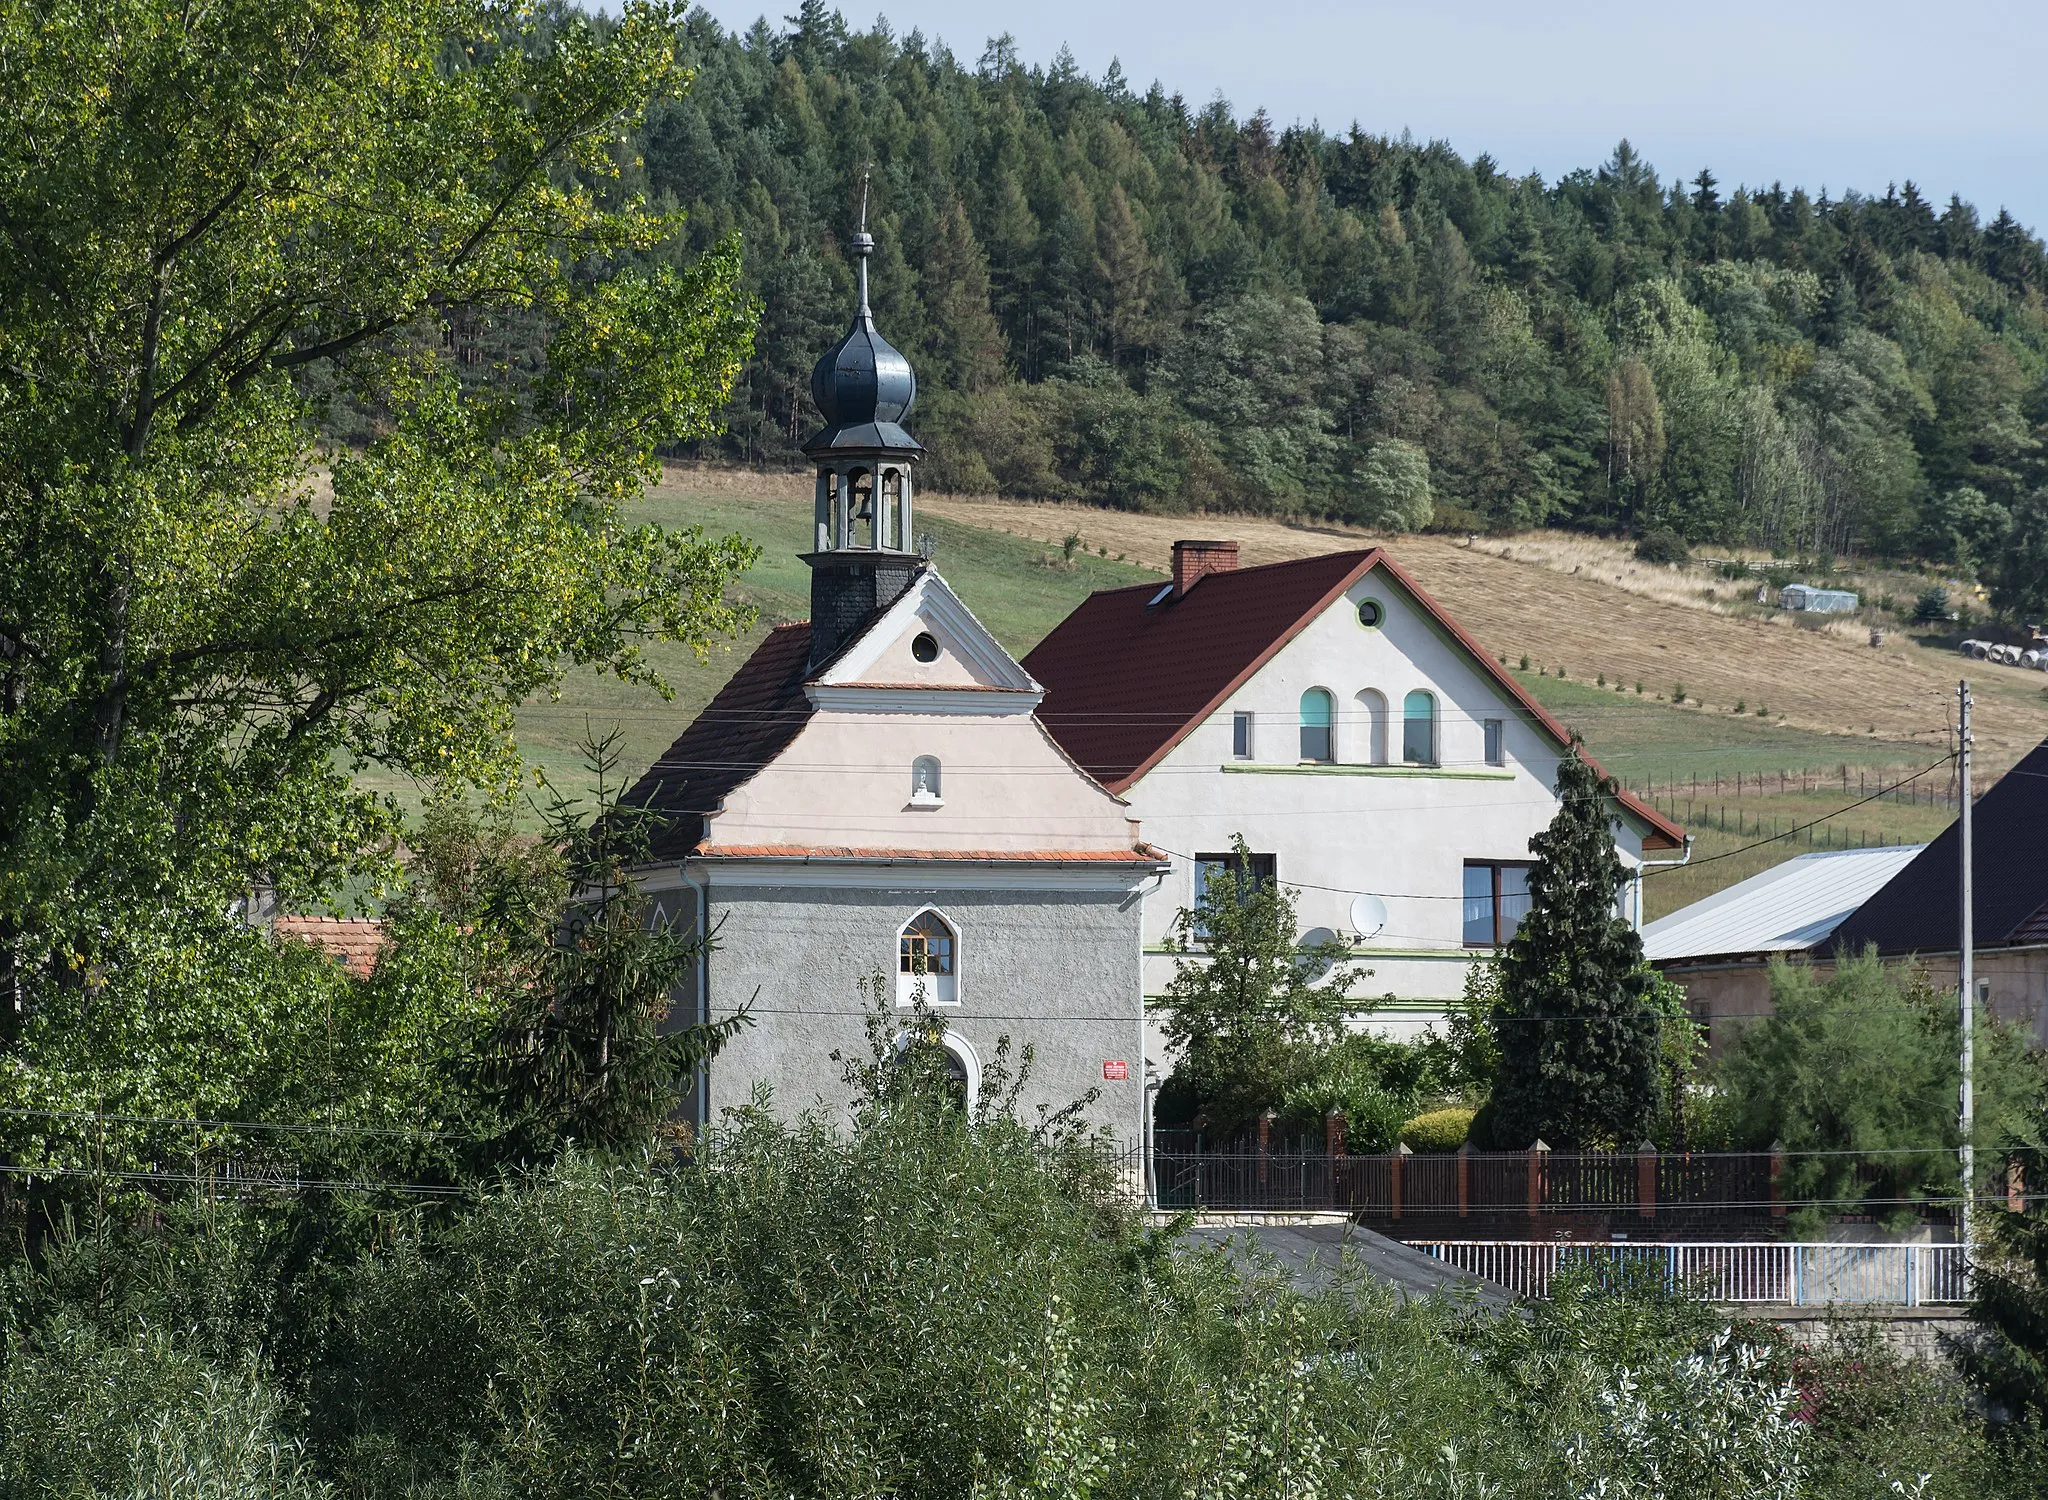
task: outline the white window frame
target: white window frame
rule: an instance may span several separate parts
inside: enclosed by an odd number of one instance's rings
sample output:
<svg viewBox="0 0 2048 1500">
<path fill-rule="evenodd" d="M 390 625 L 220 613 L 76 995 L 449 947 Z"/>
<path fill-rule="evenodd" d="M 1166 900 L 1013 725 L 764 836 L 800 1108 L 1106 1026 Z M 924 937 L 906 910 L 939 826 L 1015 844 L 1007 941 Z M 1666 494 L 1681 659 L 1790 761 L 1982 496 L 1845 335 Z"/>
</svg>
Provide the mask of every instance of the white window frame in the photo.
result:
<svg viewBox="0 0 2048 1500">
<path fill-rule="evenodd" d="M 1256 754 L 1255 721 L 1254 713 L 1247 711 L 1237 711 L 1232 716 L 1232 759 L 1246 761 L 1254 759 Z"/>
<path fill-rule="evenodd" d="M 925 1002 L 936 1009 L 960 1006 L 963 957 L 961 925 L 946 912 L 929 904 L 910 915 L 896 930 L 892 944 L 891 971 L 895 974 L 897 1005 L 905 1009 L 915 1004 L 915 991 L 920 980 L 925 984 Z M 944 925 L 951 937 L 952 945 L 951 973 L 946 975 L 908 973 L 902 969 L 902 942 L 912 925 L 928 914 Z"/>
</svg>

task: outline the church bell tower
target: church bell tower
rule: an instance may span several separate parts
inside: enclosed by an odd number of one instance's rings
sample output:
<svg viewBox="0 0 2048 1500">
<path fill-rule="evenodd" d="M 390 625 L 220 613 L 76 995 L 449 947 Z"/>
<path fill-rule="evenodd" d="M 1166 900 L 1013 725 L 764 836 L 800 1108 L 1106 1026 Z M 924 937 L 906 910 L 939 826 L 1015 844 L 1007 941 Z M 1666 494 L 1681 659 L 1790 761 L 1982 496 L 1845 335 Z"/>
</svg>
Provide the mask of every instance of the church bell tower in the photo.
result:
<svg viewBox="0 0 2048 1500">
<path fill-rule="evenodd" d="M 912 468 L 925 451 L 901 425 L 914 403 L 917 382 L 907 358 L 878 333 L 869 301 L 868 264 L 875 242 L 867 231 L 864 184 L 860 228 L 850 243 L 857 270 L 858 304 L 848 333 L 815 364 L 810 390 L 826 425 L 802 446 L 815 465 L 814 549 L 802 558 L 812 568 L 810 666 L 823 663 L 869 615 L 892 602 L 907 589 L 924 561 L 915 549 L 912 527 Z"/>
</svg>

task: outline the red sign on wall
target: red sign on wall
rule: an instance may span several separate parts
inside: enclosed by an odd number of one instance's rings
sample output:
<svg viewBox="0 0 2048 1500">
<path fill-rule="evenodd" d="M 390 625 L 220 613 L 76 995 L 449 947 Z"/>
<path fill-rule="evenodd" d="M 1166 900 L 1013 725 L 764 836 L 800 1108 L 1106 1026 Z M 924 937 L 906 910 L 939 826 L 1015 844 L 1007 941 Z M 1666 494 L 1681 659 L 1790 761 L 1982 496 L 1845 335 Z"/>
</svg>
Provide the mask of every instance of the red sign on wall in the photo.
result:
<svg viewBox="0 0 2048 1500">
<path fill-rule="evenodd" d="M 1103 1065 L 1103 1076 L 1105 1080 L 1116 1081 L 1125 1081 L 1128 1077 L 1128 1066 L 1126 1060 L 1104 1060 Z"/>
</svg>

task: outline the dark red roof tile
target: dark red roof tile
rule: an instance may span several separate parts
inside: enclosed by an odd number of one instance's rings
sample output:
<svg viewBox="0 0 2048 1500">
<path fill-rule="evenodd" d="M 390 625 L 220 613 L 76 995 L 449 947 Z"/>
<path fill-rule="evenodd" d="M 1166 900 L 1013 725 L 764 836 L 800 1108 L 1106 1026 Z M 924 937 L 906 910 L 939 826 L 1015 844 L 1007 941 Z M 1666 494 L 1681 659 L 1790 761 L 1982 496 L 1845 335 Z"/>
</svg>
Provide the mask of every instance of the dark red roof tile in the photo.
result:
<svg viewBox="0 0 2048 1500">
<path fill-rule="evenodd" d="M 790 744 L 814 712 L 804 691 L 811 634 L 807 621 L 775 627 L 694 721 L 627 793 L 625 802 L 656 815 L 660 825 L 651 842 L 651 853 L 667 856 L 687 855 L 702 840 L 704 817 L 717 809 L 724 797 L 758 773 Z"/>
</svg>

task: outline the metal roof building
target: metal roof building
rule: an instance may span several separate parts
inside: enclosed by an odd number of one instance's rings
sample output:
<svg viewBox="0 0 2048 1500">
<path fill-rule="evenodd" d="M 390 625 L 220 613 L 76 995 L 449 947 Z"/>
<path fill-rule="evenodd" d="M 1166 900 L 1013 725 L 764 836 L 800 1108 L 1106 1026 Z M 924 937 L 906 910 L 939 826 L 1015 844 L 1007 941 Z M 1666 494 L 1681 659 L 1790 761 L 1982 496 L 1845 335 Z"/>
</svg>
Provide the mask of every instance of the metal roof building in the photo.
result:
<svg viewBox="0 0 2048 1500">
<path fill-rule="evenodd" d="M 1646 960 L 1656 964 L 1808 950 L 1825 943 L 1845 921 L 1916 858 L 1926 846 L 1899 846 L 1803 854 L 1646 925 L 1642 933 Z"/>
</svg>

